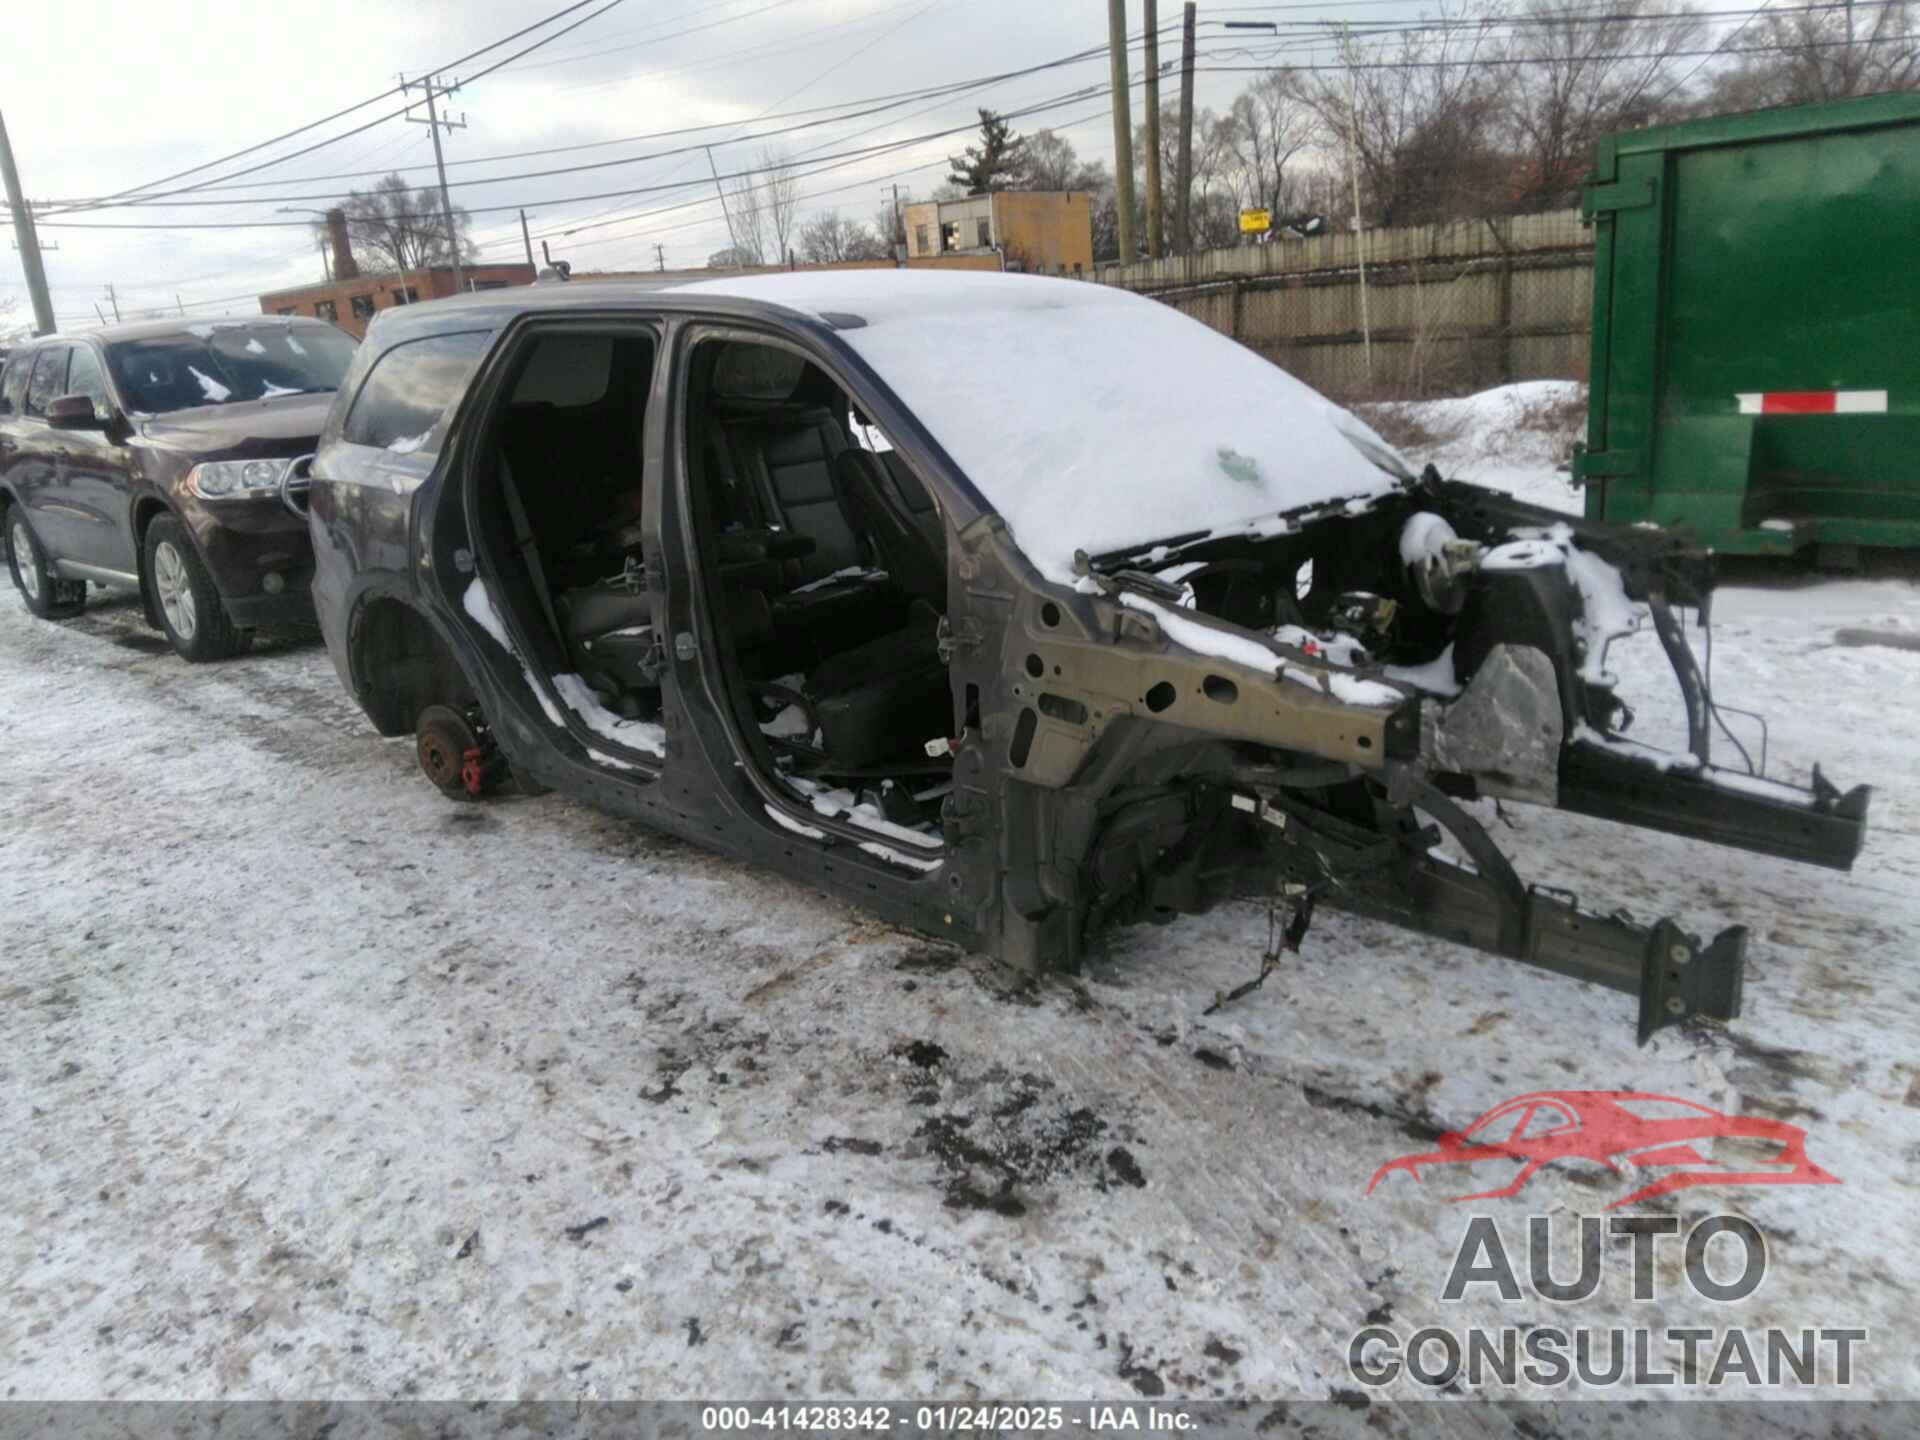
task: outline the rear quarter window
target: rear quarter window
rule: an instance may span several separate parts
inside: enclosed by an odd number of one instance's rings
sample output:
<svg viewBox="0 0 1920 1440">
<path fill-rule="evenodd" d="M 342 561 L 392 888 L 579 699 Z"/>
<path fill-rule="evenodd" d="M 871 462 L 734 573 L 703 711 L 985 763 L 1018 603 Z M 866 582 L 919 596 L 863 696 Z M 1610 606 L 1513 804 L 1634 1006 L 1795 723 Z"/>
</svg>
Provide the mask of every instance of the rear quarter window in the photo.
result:
<svg viewBox="0 0 1920 1440">
<path fill-rule="evenodd" d="M 464 390 L 490 340 L 491 331 L 479 330 L 425 337 L 394 346 L 374 362 L 347 415 L 340 437 L 348 443 L 379 448 L 405 454 L 437 447 L 436 430 Z"/>
<path fill-rule="evenodd" d="M 22 413 L 29 377 L 34 357 L 32 352 L 13 355 L 6 364 L 4 374 L 0 374 L 0 413 L 11 414 Z"/>
<path fill-rule="evenodd" d="M 70 347 L 64 346 L 50 346 L 38 351 L 25 402 L 25 413 L 34 416 L 44 415 L 47 406 L 63 394 Z"/>
</svg>

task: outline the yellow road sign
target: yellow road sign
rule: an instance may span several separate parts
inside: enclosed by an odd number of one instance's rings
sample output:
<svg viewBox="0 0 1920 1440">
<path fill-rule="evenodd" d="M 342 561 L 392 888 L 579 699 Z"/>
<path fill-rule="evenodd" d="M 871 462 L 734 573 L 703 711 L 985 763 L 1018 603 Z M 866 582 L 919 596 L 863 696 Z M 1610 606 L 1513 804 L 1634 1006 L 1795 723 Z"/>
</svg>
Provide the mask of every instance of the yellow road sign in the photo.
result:
<svg viewBox="0 0 1920 1440">
<path fill-rule="evenodd" d="M 1271 213 L 1266 209 L 1243 209 L 1239 215 L 1239 227 L 1242 232 L 1252 234 L 1266 233 L 1272 228 Z"/>
</svg>

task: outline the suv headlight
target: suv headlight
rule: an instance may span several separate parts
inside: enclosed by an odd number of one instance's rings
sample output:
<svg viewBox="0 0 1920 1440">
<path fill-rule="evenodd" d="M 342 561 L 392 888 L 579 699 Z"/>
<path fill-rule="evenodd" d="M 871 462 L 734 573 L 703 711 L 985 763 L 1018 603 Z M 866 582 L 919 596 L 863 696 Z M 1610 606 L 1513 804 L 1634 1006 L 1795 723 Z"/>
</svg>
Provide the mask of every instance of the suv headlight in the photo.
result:
<svg viewBox="0 0 1920 1440">
<path fill-rule="evenodd" d="M 207 462 L 194 466 L 186 478 L 184 489 L 205 499 L 219 499 L 276 494 L 290 461 L 283 459 L 254 459 L 256 460 Z"/>
</svg>

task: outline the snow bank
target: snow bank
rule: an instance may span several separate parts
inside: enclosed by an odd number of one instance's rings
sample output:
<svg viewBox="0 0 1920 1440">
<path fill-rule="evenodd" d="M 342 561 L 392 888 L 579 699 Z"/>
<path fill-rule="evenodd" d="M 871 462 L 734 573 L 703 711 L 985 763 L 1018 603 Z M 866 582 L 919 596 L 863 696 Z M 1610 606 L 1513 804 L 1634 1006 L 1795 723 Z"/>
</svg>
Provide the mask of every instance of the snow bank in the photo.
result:
<svg viewBox="0 0 1920 1440">
<path fill-rule="evenodd" d="M 687 289 L 781 304 L 824 317 L 858 316 L 861 325 L 843 321 L 840 338 L 875 368 L 1006 521 L 1023 551 L 1050 580 L 1071 583 L 1075 550 L 1096 554 L 1195 531 L 1240 530 L 1263 517 L 1312 503 L 1386 493 L 1397 480 L 1379 464 L 1399 465 L 1391 447 L 1362 423 L 1250 350 L 1159 303 L 1106 287 L 1040 277 L 877 271 L 741 278 L 699 283 Z"/>
<path fill-rule="evenodd" d="M 1405 436 L 1403 447 L 1409 459 L 1418 465 L 1433 464 L 1447 477 L 1467 480 L 1514 494 L 1517 498 L 1574 515 L 1584 512 L 1584 490 L 1572 484 L 1567 468 L 1574 443 L 1583 438 L 1587 386 L 1577 381 L 1537 380 L 1506 385 L 1462 398 L 1361 406 L 1362 413 L 1390 433 Z"/>
</svg>

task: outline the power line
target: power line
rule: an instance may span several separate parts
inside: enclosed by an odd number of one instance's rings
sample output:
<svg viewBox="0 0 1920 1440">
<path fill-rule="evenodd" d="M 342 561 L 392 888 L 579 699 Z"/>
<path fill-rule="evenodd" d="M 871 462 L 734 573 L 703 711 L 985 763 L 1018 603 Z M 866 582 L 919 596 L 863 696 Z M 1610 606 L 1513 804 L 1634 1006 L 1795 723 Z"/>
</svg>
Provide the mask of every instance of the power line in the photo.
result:
<svg viewBox="0 0 1920 1440">
<path fill-rule="evenodd" d="M 108 230 L 225 230 L 269 228 L 308 228 L 307 221 L 235 221 L 207 222 L 45 222 L 40 228 Z M 831 161 L 852 161 L 974 131 L 976 123 L 969 123 L 821 157 Z M 636 196 L 686 188 L 686 181 L 632 187 L 619 190 L 545 200 L 538 203 L 548 206 L 585 203 L 597 200 Z M 1075 102 L 1101 87 L 1082 87 L 1044 104 L 1007 112 L 1010 119 Z M 750 166 L 720 174 L 717 178 L 725 182 L 792 168 L 784 163 L 768 166 Z M 519 201 L 470 209 L 468 213 L 497 213 L 516 210 L 530 201 Z"/>
<path fill-rule="evenodd" d="M 566 153 L 614 145 L 703 133 L 755 123 L 767 118 L 816 117 L 775 129 L 653 153 L 543 171 L 521 172 L 449 182 L 464 186 L 539 178 L 696 153 L 708 145 L 719 146 L 750 142 L 877 114 L 925 99 L 979 89 L 1103 57 L 1108 47 L 1100 45 L 1025 67 L 982 76 L 826 106 L 809 107 L 779 115 L 764 113 L 750 118 L 688 126 L 610 140 L 477 157 L 449 163 L 451 167 Z M 72 210 L 126 208 L 136 205 L 169 208 L 253 204 L 277 204 L 297 200 L 321 200 L 338 197 L 332 192 L 221 199 L 171 200 L 165 197 L 140 197 L 124 206 L 111 206 L 84 199 L 41 201 L 35 207 L 66 207 Z M 306 177 L 302 180 L 254 182 L 258 184 L 320 183 L 329 180 L 364 178 L 396 172 L 375 170 Z M 194 193 L 225 188 L 248 188 L 212 183 L 191 187 Z M 398 167 L 403 170 L 424 170 L 434 168 L 426 165 Z M 1143 42 L 1135 38 L 1129 47 Z M 823 114 L 829 111 L 846 111 L 838 114 Z M 169 194 L 188 194 L 184 189 Z"/>
<path fill-rule="evenodd" d="M 555 57 L 523 68 L 523 73 L 569 64 L 589 61 L 639 48 L 645 48 L 670 40 L 731 24 L 795 4 L 801 0 L 772 0 L 757 9 L 662 35 L 653 35 L 627 45 L 598 46 L 589 51 Z"/>
<path fill-rule="evenodd" d="M 307 124 L 221 157 L 143 184 L 130 187 L 103 198 L 115 199 L 146 190 L 226 163 L 307 132 L 399 93 L 397 86 Z M 450 62 L 446 68 L 457 66 L 521 37 L 594 2 L 594 0 L 577 0 L 543 19 Z"/>
<path fill-rule="evenodd" d="M 1287 67 L 1299 72 L 1449 68 L 1468 66 L 1500 67 L 1539 64 L 1532 58 L 1495 56 L 1460 60 L 1355 61 L 1352 65 L 1308 63 Z M 50 221 L 39 228 L 114 230 L 219 230 L 306 227 L 309 222 L 252 221 L 115 223 Z M 1651 51 L 1589 56 L 1589 60 L 1678 59 L 1726 54 L 1797 53 L 1809 48 L 1833 48 L 1873 41 L 1816 41 L 1790 46 L 1769 45 L 1701 50 Z M 843 152 L 826 158 L 834 160 L 855 160 L 973 131 L 975 125 L 966 124 L 928 132 L 898 141 Z M 548 208 L 687 188 L 690 182 L 678 181 L 537 201 Z M 1082 99 L 1096 86 L 1078 90 L 1045 104 L 1007 113 L 1012 119 Z M 1213 65 L 1195 67 L 1207 73 L 1266 73 L 1271 65 Z M 743 168 L 717 176 L 722 182 L 789 168 L 778 165 Z M 525 200 L 468 208 L 469 214 L 504 213 L 531 202 Z M 584 166 L 517 176 L 492 177 L 496 183 L 602 167 Z M 1878 37 L 1878 43 L 1920 38 L 1918 34 Z M 685 152 L 673 151 L 642 158 L 656 159 Z M 741 139 L 759 139 L 778 132 L 765 132 Z"/>
<path fill-rule="evenodd" d="M 411 106 L 403 105 L 399 109 L 385 113 L 352 129 L 300 149 L 239 171 L 230 172 L 218 178 L 222 180 L 230 180 L 284 163 L 290 160 L 337 143 L 354 135 L 362 133 L 388 120 L 406 115 Z M 507 57 L 488 66 L 468 77 L 462 82 L 470 84 L 511 64 L 516 60 L 567 34 L 621 4 L 625 0 L 606 0 L 598 9 Z M 94 210 L 106 208 L 125 208 L 112 206 L 110 201 L 134 192 L 123 191 L 113 196 L 68 207 L 65 211 L 55 211 L 50 213 L 72 213 L 79 210 Z M 177 191 L 163 192 L 159 195 L 141 195 L 140 203 L 150 203 L 168 196 L 189 193 L 205 188 L 214 182 L 205 182 L 196 185 L 183 187 Z M 537 28 L 580 8 L 582 4 L 593 3 L 593 0 L 580 0 L 575 4 L 528 29 Z M 442 69 L 450 69 L 476 54 L 497 48 L 507 41 L 500 41 L 453 62 Z M 215 161 L 169 178 L 177 178 L 225 162 Z M 405 87 L 397 86 L 374 98 L 379 99 L 401 92 Z M 327 122 L 323 120 L 308 125 L 288 134 L 298 134 Z M 363 108 L 374 101 L 365 101 L 340 114 Z M 256 150 L 276 141 L 268 141 L 259 146 L 250 147 L 250 150 Z M 528 31 L 522 30 L 509 40 Z M 159 185 L 167 181 L 152 182 Z M 283 135 L 275 139 L 289 138 Z M 148 186 L 135 188 L 152 189 Z M 286 198 L 302 198 L 298 197 L 281 197 Z M 251 152 L 237 152 L 243 154 Z"/>
<path fill-rule="evenodd" d="M 1723 39 L 1707 57 L 1702 58 L 1660 96 L 1656 101 L 1656 105 L 1661 104 L 1689 81 L 1710 62 L 1714 55 L 1722 53 L 1725 45 L 1745 31 L 1772 0 L 1765 0 L 1760 8 L 1746 19 Z M 1631 104 L 1645 86 L 1648 80 L 1643 80 L 1630 97 L 1627 103 Z"/>
</svg>

